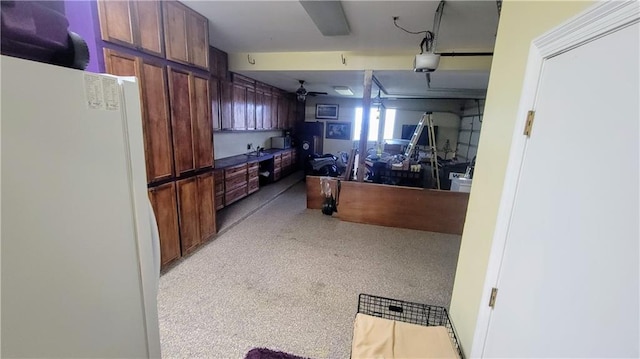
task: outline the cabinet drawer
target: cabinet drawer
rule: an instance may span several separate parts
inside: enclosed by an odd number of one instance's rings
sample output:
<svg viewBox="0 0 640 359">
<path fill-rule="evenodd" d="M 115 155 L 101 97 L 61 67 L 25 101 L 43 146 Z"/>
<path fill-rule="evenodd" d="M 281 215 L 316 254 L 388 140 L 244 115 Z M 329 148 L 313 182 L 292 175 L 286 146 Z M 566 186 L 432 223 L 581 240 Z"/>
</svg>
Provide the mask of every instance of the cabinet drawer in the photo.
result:
<svg viewBox="0 0 640 359">
<path fill-rule="evenodd" d="M 258 176 L 258 168 L 254 168 L 256 169 L 250 169 L 248 172 L 248 180 L 259 177 Z"/>
<path fill-rule="evenodd" d="M 274 176 L 274 181 L 276 181 L 280 179 L 281 177 L 281 169 L 279 168 L 275 168 L 274 171 L 273 178 Z"/>
<path fill-rule="evenodd" d="M 247 180 L 245 176 L 236 176 L 226 180 L 225 183 L 225 191 L 228 192 L 242 186 L 246 186 L 247 182 Z"/>
<path fill-rule="evenodd" d="M 259 181 L 257 177 L 256 178 L 249 181 L 248 184 L 247 191 L 248 189 L 248 194 L 254 193 L 255 192 L 259 190 Z"/>
<path fill-rule="evenodd" d="M 289 157 L 283 157 L 282 162 L 282 167 L 285 167 L 290 165 L 291 163 L 291 158 Z"/>
<path fill-rule="evenodd" d="M 224 172 L 225 172 L 225 179 L 228 179 L 227 180 L 231 177 L 240 176 L 245 175 L 247 171 L 247 164 L 243 164 L 237 166 L 226 168 Z"/>
<path fill-rule="evenodd" d="M 256 170 L 257 171 L 259 167 L 259 163 L 257 162 L 252 162 L 254 163 L 249 163 L 248 166 L 248 171 Z"/>
<path fill-rule="evenodd" d="M 224 208 L 224 193 L 220 193 L 222 194 L 216 194 L 215 197 L 215 206 L 216 210 L 218 210 Z"/>
<path fill-rule="evenodd" d="M 247 195 L 247 188 L 246 184 L 243 186 L 230 191 L 225 192 L 225 205 L 228 205 L 237 201 L 243 198 Z"/>
<path fill-rule="evenodd" d="M 217 195 L 224 194 L 224 187 L 225 189 L 224 183 L 222 180 L 220 183 L 216 182 L 214 188 L 214 194 Z"/>
<path fill-rule="evenodd" d="M 291 152 L 285 152 L 286 153 L 283 153 L 281 158 L 282 158 L 283 161 L 285 159 L 288 158 L 290 159 L 291 155 Z"/>
</svg>

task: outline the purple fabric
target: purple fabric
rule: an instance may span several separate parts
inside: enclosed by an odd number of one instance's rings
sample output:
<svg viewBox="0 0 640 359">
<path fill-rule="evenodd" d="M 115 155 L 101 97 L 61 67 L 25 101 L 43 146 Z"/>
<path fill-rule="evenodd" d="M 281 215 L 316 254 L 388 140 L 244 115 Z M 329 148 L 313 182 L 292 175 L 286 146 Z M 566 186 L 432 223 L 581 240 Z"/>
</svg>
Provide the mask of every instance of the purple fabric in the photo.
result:
<svg viewBox="0 0 640 359">
<path fill-rule="evenodd" d="M 255 348 L 246 353 L 245 359 L 309 359 L 279 351 L 275 351 L 265 348 Z"/>
</svg>

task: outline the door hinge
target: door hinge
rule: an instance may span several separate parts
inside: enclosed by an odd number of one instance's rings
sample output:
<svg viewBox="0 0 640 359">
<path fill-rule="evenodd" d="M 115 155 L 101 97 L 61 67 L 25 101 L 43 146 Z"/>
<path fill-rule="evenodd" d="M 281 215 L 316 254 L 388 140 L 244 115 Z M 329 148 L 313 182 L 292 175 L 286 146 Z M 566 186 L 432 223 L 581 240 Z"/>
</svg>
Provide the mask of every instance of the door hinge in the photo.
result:
<svg viewBox="0 0 640 359">
<path fill-rule="evenodd" d="M 524 132 L 523 134 L 529 137 L 531 136 L 531 132 L 535 116 L 535 111 L 531 110 L 529 111 L 528 111 L 526 120 Z"/>
<path fill-rule="evenodd" d="M 497 295 L 498 289 L 494 287 L 493 289 L 492 287 L 489 303 L 489 307 L 493 308 L 495 307 L 495 303 Z"/>
</svg>

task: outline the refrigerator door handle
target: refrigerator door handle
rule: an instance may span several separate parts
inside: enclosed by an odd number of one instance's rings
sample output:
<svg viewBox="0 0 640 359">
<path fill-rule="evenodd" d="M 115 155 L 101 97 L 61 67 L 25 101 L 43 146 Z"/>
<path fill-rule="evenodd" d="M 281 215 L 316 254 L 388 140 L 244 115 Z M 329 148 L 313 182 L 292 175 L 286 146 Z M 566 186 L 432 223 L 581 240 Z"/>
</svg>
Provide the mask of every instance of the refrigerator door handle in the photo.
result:
<svg viewBox="0 0 640 359">
<path fill-rule="evenodd" d="M 153 255 L 154 270 L 157 275 L 158 280 L 159 279 L 160 269 L 160 261 L 161 261 L 159 233 L 156 217 L 152 206 L 150 200 L 147 201 L 149 212 L 149 219 L 151 230 L 151 235 Z M 157 290 L 158 281 L 156 281 L 156 288 Z"/>
</svg>

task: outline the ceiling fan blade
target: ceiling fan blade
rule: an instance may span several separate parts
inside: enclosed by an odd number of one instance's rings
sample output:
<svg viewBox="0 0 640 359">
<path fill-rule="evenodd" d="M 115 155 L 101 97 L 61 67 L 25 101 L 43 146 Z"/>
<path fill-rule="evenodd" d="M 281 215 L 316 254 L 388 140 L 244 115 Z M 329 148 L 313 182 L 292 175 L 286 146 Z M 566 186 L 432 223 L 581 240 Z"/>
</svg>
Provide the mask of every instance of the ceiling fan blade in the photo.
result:
<svg viewBox="0 0 640 359">
<path fill-rule="evenodd" d="M 306 93 L 308 94 L 307 95 L 311 96 L 322 95 L 326 95 L 329 93 L 325 92 L 321 92 L 311 91 Z"/>
</svg>

